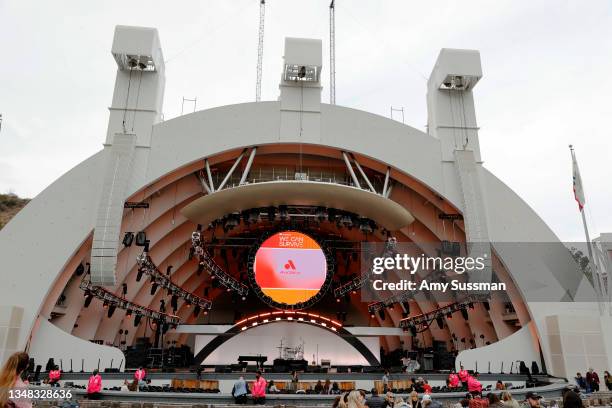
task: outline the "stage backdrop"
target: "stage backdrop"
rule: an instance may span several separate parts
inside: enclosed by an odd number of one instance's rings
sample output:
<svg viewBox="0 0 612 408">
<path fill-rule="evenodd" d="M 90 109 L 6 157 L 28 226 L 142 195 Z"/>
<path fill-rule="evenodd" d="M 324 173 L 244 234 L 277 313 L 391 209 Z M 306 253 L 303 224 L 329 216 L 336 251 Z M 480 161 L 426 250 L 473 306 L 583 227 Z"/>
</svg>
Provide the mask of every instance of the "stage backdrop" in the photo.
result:
<svg viewBox="0 0 612 408">
<path fill-rule="evenodd" d="M 239 355 L 264 355 L 268 357 L 267 364 L 271 364 L 274 359 L 279 357 L 279 347 L 282 339 L 284 346 L 297 346 L 304 342 L 304 358 L 310 363 L 315 359 L 319 364 L 321 360 L 330 360 L 332 365 L 369 365 L 365 358 L 352 346 L 337 335 L 327 330 L 312 325 L 286 322 L 275 322 L 255 327 L 240 333 L 225 342 L 203 361 L 202 365 L 222 365 L 236 363 Z M 358 337 L 379 360 L 380 348 L 379 337 Z M 195 335 L 195 355 L 216 336 L 210 335 Z"/>
</svg>

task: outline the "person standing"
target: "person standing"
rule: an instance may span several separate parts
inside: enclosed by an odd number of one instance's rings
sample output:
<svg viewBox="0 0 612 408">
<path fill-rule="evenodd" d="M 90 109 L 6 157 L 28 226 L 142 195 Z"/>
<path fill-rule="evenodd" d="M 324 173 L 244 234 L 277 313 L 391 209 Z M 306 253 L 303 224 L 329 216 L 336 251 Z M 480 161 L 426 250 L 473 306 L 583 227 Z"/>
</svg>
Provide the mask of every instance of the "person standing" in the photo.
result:
<svg viewBox="0 0 612 408">
<path fill-rule="evenodd" d="M 297 373 L 295 370 L 291 372 L 291 391 L 292 391 L 296 392 L 298 389 L 299 378 Z"/>
<path fill-rule="evenodd" d="M 482 385 L 478 380 L 479 373 L 475 372 L 473 376 L 468 376 L 467 385 L 468 389 L 468 393 L 469 392 L 473 394 L 476 393 L 480 394 L 482 391 Z"/>
<path fill-rule="evenodd" d="M 587 373 L 586 375 L 586 379 L 588 387 L 589 387 L 591 392 L 598 392 L 599 390 L 599 386 L 600 380 L 598 374 L 592 369 L 594 368 L 590 368 Z"/>
<path fill-rule="evenodd" d="M 612 377 L 609 372 L 610 371 L 605 371 L 604 374 L 604 382 L 606 386 L 609 391 L 612 391 Z"/>
<path fill-rule="evenodd" d="M 469 374 L 467 370 L 465 370 L 463 365 L 461 365 L 458 374 L 459 381 L 461 381 L 463 386 L 463 387 L 467 387 L 468 384 L 467 384 L 469 376 Z"/>
<path fill-rule="evenodd" d="M 58 387 L 60 386 L 59 382 L 61 377 L 61 371 L 59 368 L 59 366 L 55 365 L 53 369 L 49 373 L 49 383 L 51 387 Z"/>
<path fill-rule="evenodd" d="M 135 380 L 137 381 L 139 385 L 144 385 L 146 377 L 146 373 L 145 369 L 141 366 L 135 371 L 134 376 Z"/>
<path fill-rule="evenodd" d="M 384 398 L 380 397 L 376 389 L 377 388 L 372 388 L 371 393 L 371 397 L 370 397 L 366 399 L 366 403 L 367 407 L 372 408 L 383 408 L 383 405 L 385 402 Z"/>
<path fill-rule="evenodd" d="M 525 401 L 522 405 L 521 408 L 540 408 L 540 402 L 541 396 L 536 393 L 537 392 L 529 391 L 531 392 L 527 392 Z"/>
<path fill-rule="evenodd" d="M 566 408 L 583 408 L 584 404 L 583 406 L 582 400 L 579 395 L 575 392 L 571 390 L 567 390 L 563 395 L 563 407 Z"/>
<path fill-rule="evenodd" d="M 246 383 L 243 377 L 244 376 L 240 376 L 238 380 L 234 384 L 231 393 L 234 399 L 236 404 L 247 404 L 247 396 L 248 392 Z"/>
<path fill-rule="evenodd" d="M 252 394 L 254 404 L 261 404 L 261 405 L 265 404 L 266 390 L 267 381 L 262 377 L 262 373 L 258 370 L 256 373 L 256 377 L 254 382 L 253 382 L 251 394 Z"/>
<path fill-rule="evenodd" d="M 382 378 L 383 389 L 383 393 L 386 393 L 388 390 L 389 392 L 389 383 L 390 375 L 388 370 L 385 370 L 384 374 Z"/>
<path fill-rule="evenodd" d="M 102 379 L 97 369 L 95 369 L 89 379 L 86 391 L 88 399 L 92 400 L 96 400 L 100 399 L 100 393 L 102 389 Z"/>
<path fill-rule="evenodd" d="M 520 408 L 518 401 L 514 399 L 513 398 L 510 392 L 506 391 L 503 391 L 501 395 L 501 400 L 505 407 L 510 408 Z"/>
<path fill-rule="evenodd" d="M 32 408 L 32 404 L 30 400 L 25 398 L 18 398 L 17 395 L 11 395 L 18 391 L 23 391 L 27 390 L 28 384 L 21 379 L 22 375 L 29 365 L 29 357 L 27 353 L 20 352 L 12 354 L 5 363 L 0 374 L 0 407 L 5 407 L 11 405 L 17 408 Z"/>
</svg>

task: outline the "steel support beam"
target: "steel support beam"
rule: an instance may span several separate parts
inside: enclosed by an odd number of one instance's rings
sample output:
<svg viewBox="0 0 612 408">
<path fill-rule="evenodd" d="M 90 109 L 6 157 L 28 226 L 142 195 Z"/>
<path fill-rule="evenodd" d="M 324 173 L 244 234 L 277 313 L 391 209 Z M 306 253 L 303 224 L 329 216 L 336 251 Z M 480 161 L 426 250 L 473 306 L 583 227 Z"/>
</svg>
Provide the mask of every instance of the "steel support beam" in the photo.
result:
<svg viewBox="0 0 612 408">
<path fill-rule="evenodd" d="M 349 159 L 346 153 L 347 152 L 342 152 L 342 155 L 348 170 L 355 185 L 359 188 L 361 188 L 361 186 L 355 174 Z"/>
</svg>

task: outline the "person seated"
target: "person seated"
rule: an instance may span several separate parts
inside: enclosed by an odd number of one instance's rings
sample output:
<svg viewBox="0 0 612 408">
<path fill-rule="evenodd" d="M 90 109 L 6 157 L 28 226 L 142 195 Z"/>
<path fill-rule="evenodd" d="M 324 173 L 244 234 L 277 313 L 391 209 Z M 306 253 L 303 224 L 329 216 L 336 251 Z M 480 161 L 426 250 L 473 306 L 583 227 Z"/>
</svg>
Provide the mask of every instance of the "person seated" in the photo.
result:
<svg viewBox="0 0 612 408">
<path fill-rule="evenodd" d="M 469 406 L 469 408 L 488 408 L 489 404 L 488 399 L 483 398 L 480 392 L 475 392 L 470 395 L 474 396 L 470 399 Z"/>
<path fill-rule="evenodd" d="M 317 394 L 321 394 L 323 390 L 323 385 L 321 381 L 322 380 L 318 380 L 315 386 L 314 387 L 314 392 Z"/>
<path fill-rule="evenodd" d="M 492 393 L 488 393 L 487 395 L 488 403 L 490 408 L 503 408 L 505 407 L 503 403 L 501 401 L 498 394 Z"/>
<path fill-rule="evenodd" d="M 410 408 L 410 405 L 405 402 L 403 398 L 399 397 L 397 398 L 396 399 L 393 408 Z M 373 408 L 369 405 L 368 406 L 369 408 Z"/>
<path fill-rule="evenodd" d="M 448 381 L 448 387 L 451 388 L 455 388 L 459 387 L 459 378 L 457 374 L 456 374 L 454 370 L 451 370 L 451 373 L 449 374 Z"/>
<path fill-rule="evenodd" d="M 468 377 L 467 382 L 468 392 L 472 393 L 472 394 L 476 393 L 481 394 L 482 390 L 482 385 L 478 380 L 479 373 L 476 371 L 473 375 Z"/>
<path fill-rule="evenodd" d="M 326 379 L 323 388 L 323 394 L 331 394 L 331 381 L 328 379 Z"/>
<path fill-rule="evenodd" d="M 238 380 L 234 383 L 231 394 L 233 397 L 236 404 L 247 404 L 247 396 L 248 392 L 247 385 L 243 377 L 244 376 L 240 376 Z"/>
<path fill-rule="evenodd" d="M 424 394 L 422 398 L 423 407 L 427 406 L 430 408 L 442 408 L 442 404 L 439 402 L 432 399 L 431 395 L 427 394 Z"/>
<path fill-rule="evenodd" d="M 461 365 L 458 374 L 459 381 L 461 382 L 463 387 L 467 387 L 467 383 L 469 375 L 468 371 L 466 370 L 465 369 L 463 365 Z"/>
<path fill-rule="evenodd" d="M 501 380 L 498 380 L 496 383 L 496 390 L 505 390 L 506 388 L 504 384 Z"/>
<path fill-rule="evenodd" d="M 121 387 L 120 391 L 125 392 L 131 391 L 130 390 L 131 384 L 129 383 L 127 379 L 125 379 Z"/>
<path fill-rule="evenodd" d="M 422 385 L 423 391 L 426 394 L 431 394 L 432 392 L 432 387 L 429 385 L 427 380 L 424 380 Z"/>
<path fill-rule="evenodd" d="M 583 377 L 582 376 L 580 372 L 578 372 L 575 378 L 576 384 L 582 389 L 587 389 L 587 384 L 585 378 Z"/>
<path fill-rule="evenodd" d="M 97 369 L 95 369 L 92 374 L 92 375 L 89 379 L 86 391 L 88 399 L 92 400 L 96 400 L 100 399 L 100 393 L 102 389 L 102 379 Z"/>
<path fill-rule="evenodd" d="M 49 383 L 51 387 L 59 387 L 60 385 L 59 380 L 60 382 L 61 375 L 61 371 L 59 368 L 59 366 L 55 365 L 53 369 L 49 373 Z"/>
<path fill-rule="evenodd" d="M 280 391 L 275 384 L 273 380 L 270 380 L 268 384 L 268 393 L 276 393 L 274 394 L 280 393 Z"/>
</svg>

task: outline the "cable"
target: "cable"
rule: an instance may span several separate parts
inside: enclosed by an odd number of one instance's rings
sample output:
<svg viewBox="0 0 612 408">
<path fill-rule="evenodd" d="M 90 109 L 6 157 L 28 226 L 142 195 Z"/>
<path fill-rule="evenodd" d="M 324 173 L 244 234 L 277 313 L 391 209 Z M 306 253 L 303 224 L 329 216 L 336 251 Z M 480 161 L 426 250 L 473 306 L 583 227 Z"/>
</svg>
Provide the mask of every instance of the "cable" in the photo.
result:
<svg viewBox="0 0 612 408">
<path fill-rule="evenodd" d="M 131 87 L 132 68 L 130 68 L 130 69 L 127 92 L 126 94 L 126 98 L 124 110 L 123 120 L 122 122 L 123 132 L 126 133 L 126 118 L 129 100 L 130 89 Z"/>
<path fill-rule="evenodd" d="M 143 71 L 140 71 L 140 73 L 138 83 L 138 87 L 136 100 L 133 117 L 132 128 L 131 127 L 132 132 L 134 131 L 134 127 L 135 119 L 137 112 L 139 101 L 140 92 L 141 84 L 142 79 Z"/>
</svg>

